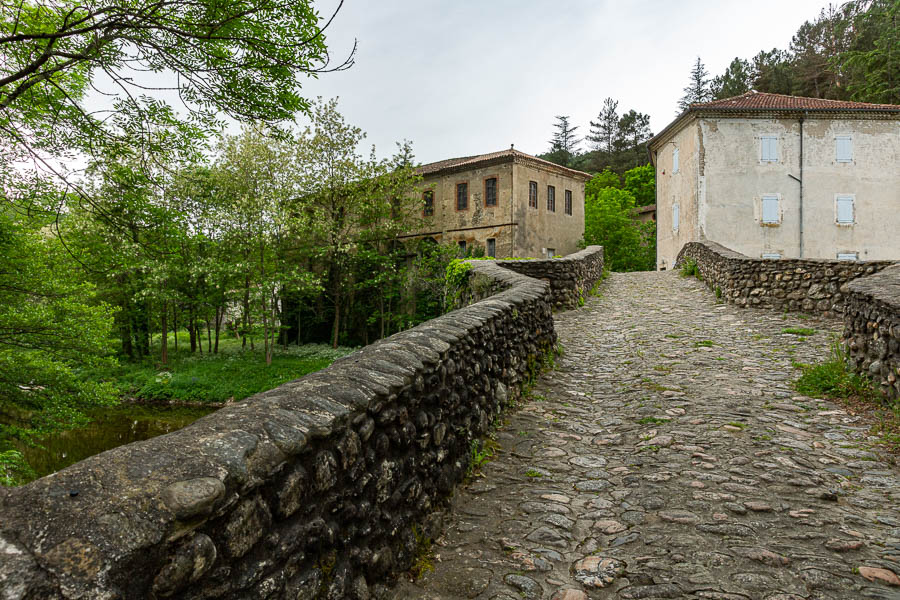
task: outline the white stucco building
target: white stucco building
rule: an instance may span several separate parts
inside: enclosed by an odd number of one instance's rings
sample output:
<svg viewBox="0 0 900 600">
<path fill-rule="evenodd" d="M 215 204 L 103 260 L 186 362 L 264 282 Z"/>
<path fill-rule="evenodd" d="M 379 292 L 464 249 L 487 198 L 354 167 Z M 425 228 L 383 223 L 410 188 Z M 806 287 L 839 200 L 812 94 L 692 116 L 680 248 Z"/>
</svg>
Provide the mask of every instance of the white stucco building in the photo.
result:
<svg viewBox="0 0 900 600">
<path fill-rule="evenodd" d="M 777 258 L 820 258 L 854 260 L 900 259 L 900 106 L 828 100 L 752 92 L 736 97 L 693 105 L 648 143 L 657 178 L 657 269 L 671 268 L 680 249 L 689 241 L 712 240 L 750 257 Z"/>
</svg>

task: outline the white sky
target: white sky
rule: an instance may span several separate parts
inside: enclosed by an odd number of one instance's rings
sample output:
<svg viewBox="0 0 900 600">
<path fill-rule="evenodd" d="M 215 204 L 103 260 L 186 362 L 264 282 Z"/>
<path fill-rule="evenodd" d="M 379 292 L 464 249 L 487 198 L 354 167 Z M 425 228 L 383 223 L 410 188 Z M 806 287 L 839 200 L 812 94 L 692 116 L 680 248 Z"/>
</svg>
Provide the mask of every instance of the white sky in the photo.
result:
<svg viewBox="0 0 900 600">
<path fill-rule="evenodd" d="M 339 109 L 348 122 L 364 129 L 382 157 L 392 154 L 395 140 L 411 139 L 417 160 L 426 162 L 505 149 L 514 142 L 516 148 L 534 155 L 547 151 L 556 115 L 569 115 L 583 136 L 608 95 L 619 101 L 619 114 L 631 109 L 650 114 L 654 134 L 673 119 L 693 62 L 699 54 L 711 76 L 721 73 L 735 56 L 750 58 L 762 49 L 786 48 L 802 21 L 814 19 L 828 0 L 683 0 L 679 2 L 646 0 L 348 0 L 329 30 L 328 45 L 335 59 L 343 58 L 357 38 L 359 43 L 355 66 L 345 72 L 326 74 L 304 83 L 305 96 L 340 97 Z M 334 0 L 315 2 L 324 16 L 338 3 Z"/>
</svg>

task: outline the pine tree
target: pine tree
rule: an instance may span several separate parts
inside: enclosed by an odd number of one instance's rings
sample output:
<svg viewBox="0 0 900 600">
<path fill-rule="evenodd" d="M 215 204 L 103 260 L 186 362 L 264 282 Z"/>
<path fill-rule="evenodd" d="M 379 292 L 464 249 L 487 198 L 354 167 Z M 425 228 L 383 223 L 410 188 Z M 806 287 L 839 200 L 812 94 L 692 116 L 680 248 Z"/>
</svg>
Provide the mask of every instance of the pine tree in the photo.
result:
<svg viewBox="0 0 900 600">
<path fill-rule="evenodd" d="M 711 89 L 714 99 L 719 99 L 728 98 L 740 95 L 750 91 L 754 77 L 751 65 L 747 60 L 735 57 L 723 75 L 716 76 L 713 80 Z"/>
<path fill-rule="evenodd" d="M 550 150 L 548 160 L 564 166 L 568 166 L 577 154 L 577 148 L 582 139 L 576 137 L 575 133 L 578 128 L 577 126 L 571 126 L 569 122 L 569 116 L 556 116 L 557 121 L 554 125 L 556 131 L 550 141 Z"/>
<path fill-rule="evenodd" d="M 691 104 L 697 103 L 706 102 L 712 99 L 711 81 L 703 63 L 698 55 L 690 74 L 690 80 L 688 85 L 683 90 L 685 94 L 678 102 L 678 107 L 680 113 L 689 108 Z"/>
<path fill-rule="evenodd" d="M 618 136 L 619 117 L 617 113 L 618 102 L 610 98 L 606 98 L 597 121 L 590 121 L 590 125 L 591 129 L 587 139 L 592 145 L 595 151 L 610 153 L 614 150 L 614 143 Z"/>
</svg>

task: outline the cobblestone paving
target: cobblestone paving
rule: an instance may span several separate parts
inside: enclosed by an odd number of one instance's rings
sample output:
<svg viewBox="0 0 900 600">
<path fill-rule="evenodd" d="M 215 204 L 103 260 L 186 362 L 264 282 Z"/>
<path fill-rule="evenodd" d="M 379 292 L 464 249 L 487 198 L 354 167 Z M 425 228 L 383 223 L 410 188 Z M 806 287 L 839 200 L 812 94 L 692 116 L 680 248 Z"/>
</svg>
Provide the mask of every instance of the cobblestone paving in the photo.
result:
<svg viewBox="0 0 900 600">
<path fill-rule="evenodd" d="M 799 396 L 790 386 L 797 374 L 790 361 L 815 362 L 827 354 L 831 334 L 839 331 L 840 323 L 720 305 L 702 283 L 670 273 L 613 274 L 584 308 L 558 315 L 557 326 L 565 353 L 554 370 L 536 385 L 532 397 L 495 436 L 501 450 L 473 482 L 454 496 L 445 535 L 434 544 L 434 569 L 415 582 L 402 582 L 393 590 L 396 598 L 512 600 L 516 599 L 663 598 L 789 600 L 900 597 L 900 523 L 898 469 L 869 447 L 868 425 L 832 403 Z M 815 328 L 818 332 L 805 338 L 781 331 L 787 327 Z"/>
</svg>

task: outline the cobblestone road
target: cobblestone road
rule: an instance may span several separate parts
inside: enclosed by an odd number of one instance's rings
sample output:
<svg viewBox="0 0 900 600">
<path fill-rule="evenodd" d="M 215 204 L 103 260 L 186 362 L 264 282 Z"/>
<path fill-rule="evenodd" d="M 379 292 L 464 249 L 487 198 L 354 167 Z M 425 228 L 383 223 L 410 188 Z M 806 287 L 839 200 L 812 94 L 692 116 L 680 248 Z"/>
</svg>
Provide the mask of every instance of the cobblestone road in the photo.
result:
<svg viewBox="0 0 900 600">
<path fill-rule="evenodd" d="M 900 597 L 900 523 L 898 470 L 869 447 L 868 425 L 832 403 L 798 396 L 790 386 L 797 373 L 790 362 L 813 362 L 824 357 L 840 323 L 720 305 L 702 283 L 670 273 L 613 274 L 584 308 L 558 315 L 557 326 L 565 353 L 555 370 L 539 382 L 532 397 L 495 436 L 502 449 L 473 482 L 454 496 L 445 534 L 435 545 L 434 569 L 415 582 L 403 582 L 394 589 L 395 598 L 490 599 L 681 598 L 786 600 Z M 803 337 L 782 332 L 787 327 L 815 328 L 816 334 Z"/>
</svg>

